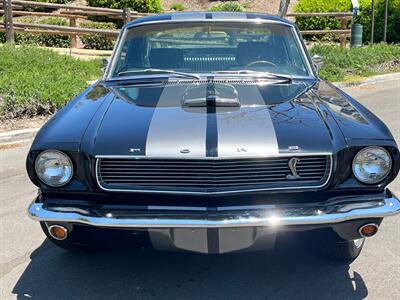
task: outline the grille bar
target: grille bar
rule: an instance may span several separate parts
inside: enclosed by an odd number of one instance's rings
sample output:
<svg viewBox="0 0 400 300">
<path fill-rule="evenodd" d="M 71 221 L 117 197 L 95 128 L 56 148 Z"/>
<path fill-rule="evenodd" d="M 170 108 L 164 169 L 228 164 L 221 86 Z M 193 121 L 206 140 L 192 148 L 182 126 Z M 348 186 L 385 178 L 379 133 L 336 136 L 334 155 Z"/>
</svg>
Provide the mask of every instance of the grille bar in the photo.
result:
<svg viewBox="0 0 400 300">
<path fill-rule="evenodd" d="M 99 157 L 96 161 L 96 178 L 100 188 L 110 191 L 119 191 L 181 193 L 193 194 L 228 193 L 276 189 L 317 188 L 325 186 L 329 180 L 332 169 L 332 159 L 330 155 L 315 155 L 313 156 L 300 156 L 296 168 L 299 177 L 294 179 L 288 163 L 292 157 L 260 158 L 254 159 L 215 159 L 211 160 L 191 159 L 186 160 L 172 159 L 151 159 L 143 157 L 123 157 L 119 158 L 113 157 Z"/>
</svg>

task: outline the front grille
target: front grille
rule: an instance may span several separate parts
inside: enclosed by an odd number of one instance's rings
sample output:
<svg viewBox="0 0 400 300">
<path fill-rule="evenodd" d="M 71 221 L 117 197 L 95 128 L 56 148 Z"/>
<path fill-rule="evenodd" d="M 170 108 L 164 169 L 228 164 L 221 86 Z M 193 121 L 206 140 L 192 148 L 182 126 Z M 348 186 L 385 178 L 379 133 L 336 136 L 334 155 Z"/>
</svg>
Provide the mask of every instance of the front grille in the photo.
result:
<svg viewBox="0 0 400 300">
<path fill-rule="evenodd" d="M 99 186 L 104 190 L 129 191 L 191 193 L 223 193 L 260 190 L 306 188 L 315 188 L 324 186 L 329 179 L 332 165 L 331 156 L 321 155 L 319 156 L 300 156 L 296 166 L 299 178 L 295 179 L 287 179 L 288 175 L 292 174 L 288 165 L 290 157 L 246 159 L 207 159 L 203 160 L 197 159 L 152 159 L 132 157 L 126 158 L 103 157 L 97 159 L 96 168 L 96 175 Z"/>
</svg>

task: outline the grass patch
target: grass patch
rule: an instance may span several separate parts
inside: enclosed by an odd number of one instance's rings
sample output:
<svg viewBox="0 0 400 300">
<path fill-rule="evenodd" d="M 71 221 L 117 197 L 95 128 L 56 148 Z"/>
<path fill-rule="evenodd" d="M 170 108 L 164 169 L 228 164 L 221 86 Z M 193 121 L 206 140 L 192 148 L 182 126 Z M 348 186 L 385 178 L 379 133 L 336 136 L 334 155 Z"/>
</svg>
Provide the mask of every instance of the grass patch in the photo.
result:
<svg viewBox="0 0 400 300">
<path fill-rule="evenodd" d="M 87 87 L 87 81 L 96 79 L 101 76 L 100 65 L 100 61 L 97 60 L 87 61 L 78 60 L 69 56 L 58 54 L 50 50 L 29 46 L 16 47 L 11 45 L 1 45 L 0 50 L 0 119 L 7 119 L 51 114 L 81 92 Z"/>
<path fill-rule="evenodd" d="M 353 81 L 353 79 L 358 80 L 362 77 L 366 77 L 374 75 L 400 71 L 400 45 L 376 44 L 370 46 L 366 46 L 359 48 L 343 49 L 335 45 L 315 45 L 310 51 L 311 55 L 318 54 L 324 58 L 324 64 L 320 72 L 321 77 L 330 81 Z"/>
</svg>

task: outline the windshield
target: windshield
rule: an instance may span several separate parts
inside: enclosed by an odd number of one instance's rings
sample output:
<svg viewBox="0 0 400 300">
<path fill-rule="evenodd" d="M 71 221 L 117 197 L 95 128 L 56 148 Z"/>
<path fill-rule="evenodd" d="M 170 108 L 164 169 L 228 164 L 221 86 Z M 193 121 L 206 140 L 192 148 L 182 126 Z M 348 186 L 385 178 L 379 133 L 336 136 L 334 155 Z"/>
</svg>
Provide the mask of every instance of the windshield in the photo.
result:
<svg viewBox="0 0 400 300">
<path fill-rule="evenodd" d="M 296 77 L 311 76 L 310 67 L 299 43 L 293 28 L 285 25 L 269 23 L 209 22 L 205 23 L 197 22 L 181 22 L 146 25 L 134 27 L 126 31 L 114 58 L 109 77 L 117 77 L 148 74 L 173 74 L 180 71 L 180 74 L 223 73 L 256 74 L 260 72 L 265 72 Z"/>
</svg>

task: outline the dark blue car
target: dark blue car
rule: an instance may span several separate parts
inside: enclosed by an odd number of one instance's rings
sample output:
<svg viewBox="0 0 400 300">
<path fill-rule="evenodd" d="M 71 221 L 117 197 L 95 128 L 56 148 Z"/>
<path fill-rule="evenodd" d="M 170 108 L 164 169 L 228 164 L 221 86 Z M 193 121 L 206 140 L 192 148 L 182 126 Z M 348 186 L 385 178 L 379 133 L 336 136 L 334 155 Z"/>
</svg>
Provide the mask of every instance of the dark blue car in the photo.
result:
<svg viewBox="0 0 400 300">
<path fill-rule="evenodd" d="M 27 157 L 27 170 L 32 182 L 39 187 L 39 194 L 29 208 L 29 215 L 40 223 L 48 238 L 57 245 L 68 250 L 83 251 L 96 250 L 107 244 L 109 233 L 128 234 L 139 232 L 148 237 L 154 248 L 166 250 L 184 250 L 205 253 L 221 253 L 273 249 L 279 236 L 289 232 L 296 234 L 308 233 L 334 257 L 351 260 L 358 256 L 366 238 L 375 234 L 383 218 L 400 212 L 400 201 L 385 187 L 398 175 L 400 164 L 398 147 L 387 127 L 373 114 L 345 93 L 319 77 L 317 72 L 322 60 L 318 57 L 310 58 L 296 26 L 281 18 L 260 14 L 199 12 L 156 15 L 139 19 L 124 26 L 102 79 L 91 86 L 57 113 L 39 132 Z"/>
</svg>

